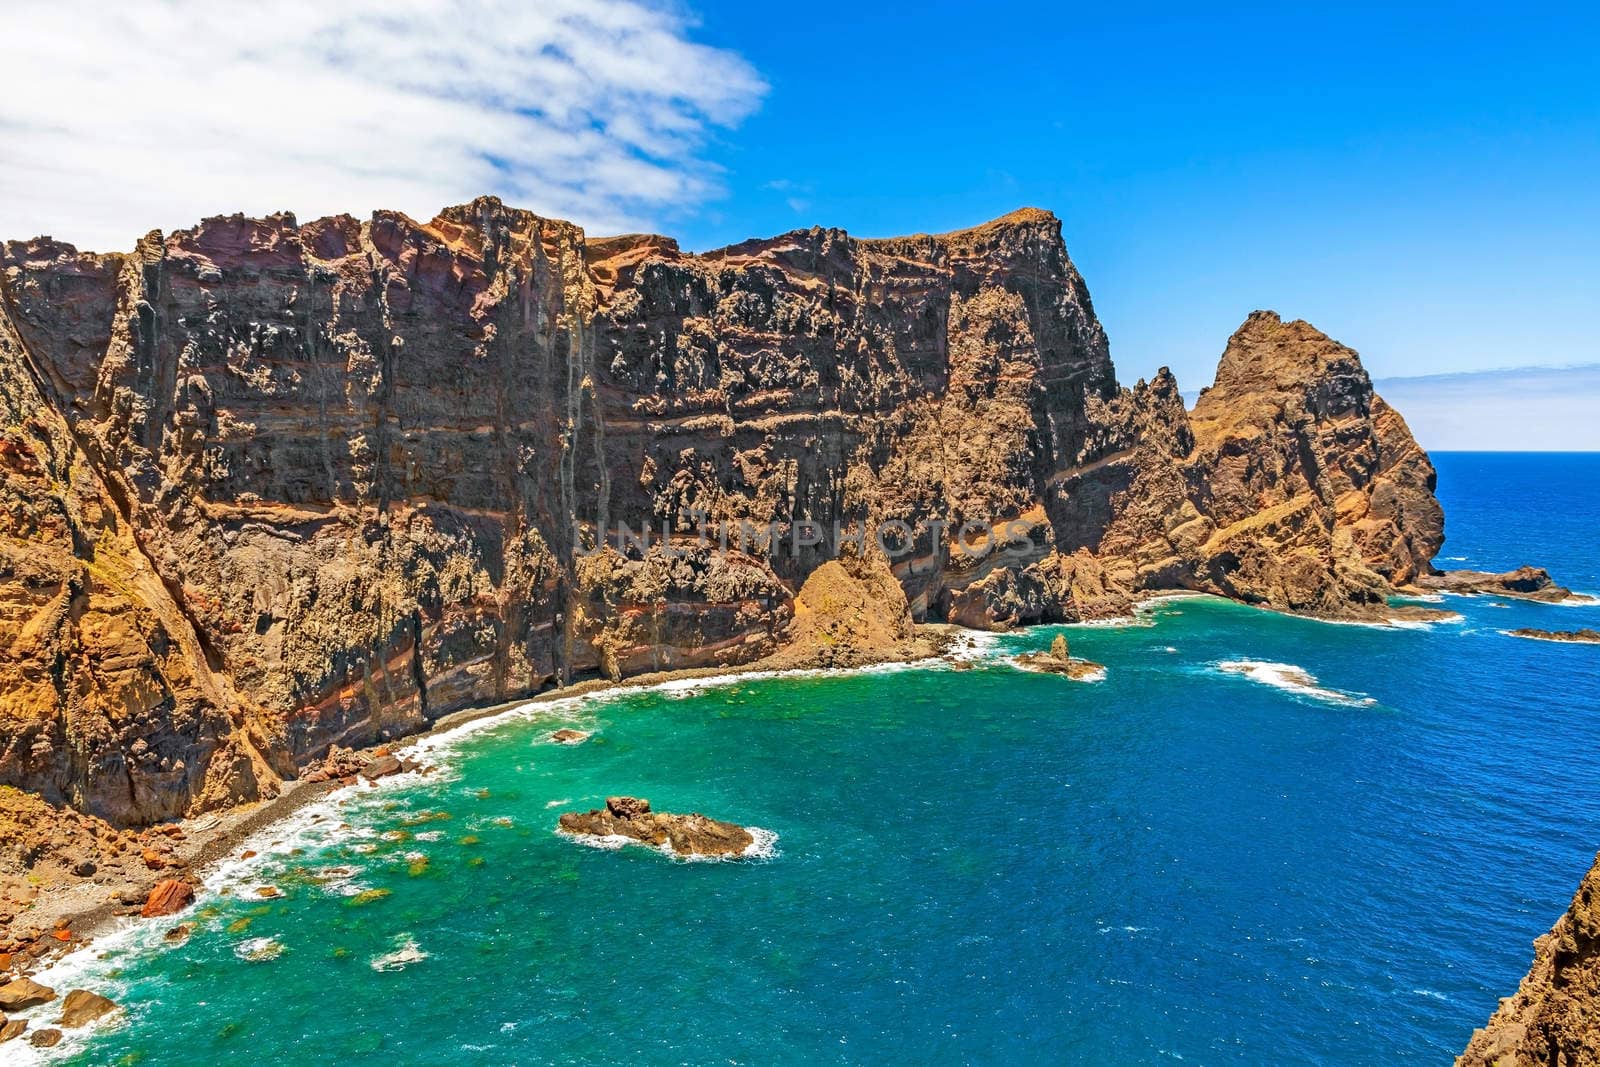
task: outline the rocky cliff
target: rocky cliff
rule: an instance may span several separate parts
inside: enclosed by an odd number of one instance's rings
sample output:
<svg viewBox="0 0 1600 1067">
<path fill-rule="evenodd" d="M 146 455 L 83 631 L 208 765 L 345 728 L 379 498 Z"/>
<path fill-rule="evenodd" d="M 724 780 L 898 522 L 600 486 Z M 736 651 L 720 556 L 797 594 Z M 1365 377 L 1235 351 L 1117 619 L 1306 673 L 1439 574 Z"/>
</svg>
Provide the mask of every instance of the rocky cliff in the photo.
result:
<svg viewBox="0 0 1600 1067">
<path fill-rule="evenodd" d="M 1568 910 L 1550 931 L 1535 942 L 1535 959 L 1514 997 L 1505 998 L 1485 1028 L 1475 1031 L 1464 1054 L 1457 1059 L 1457 1067 L 1593 1067 L 1600 1064 L 1600 859 L 1583 880 Z"/>
<path fill-rule="evenodd" d="M 389 211 L 368 219 L 216 218 L 114 255 L 92 255 L 46 239 L 4 245 L 0 273 L 0 781 L 129 825 L 259 798 L 328 750 L 404 734 L 463 706 L 514 699 L 582 676 L 743 662 L 769 655 L 837 596 L 803 586 L 836 553 L 868 590 L 892 577 L 910 618 L 990 628 L 1119 613 L 1141 589 L 1203 589 L 1272 608 L 1342 616 L 1381 613 L 1386 592 L 1426 570 L 1443 537 L 1431 465 L 1349 351 L 1307 325 L 1256 312 L 1228 342 L 1215 383 L 1189 413 L 1170 374 L 1120 388 L 1093 307 L 1052 214 L 1028 209 L 960 233 L 869 241 L 818 228 L 693 256 L 658 235 L 588 240 L 579 229 L 480 198 L 423 224 Z M 905 525 L 886 544 L 830 542 L 891 520 Z M 652 539 L 616 542 L 619 525 Z"/>
</svg>

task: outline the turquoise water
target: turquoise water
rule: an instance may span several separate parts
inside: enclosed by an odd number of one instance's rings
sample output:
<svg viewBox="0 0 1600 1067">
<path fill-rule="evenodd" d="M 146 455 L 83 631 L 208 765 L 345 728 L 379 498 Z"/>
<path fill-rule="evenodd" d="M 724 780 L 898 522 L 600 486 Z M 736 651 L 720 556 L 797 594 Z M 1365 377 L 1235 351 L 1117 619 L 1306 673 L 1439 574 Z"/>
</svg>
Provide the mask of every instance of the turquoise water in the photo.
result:
<svg viewBox="0 0 1600 1067">
<path fill-rule="evenodd" d="M 462 737 L 432 757 L 446 772 L 434 781 L 366 792 L 319 822 L 281 829 L 279 850 L 232 876 L 230 896 L 210 899 L 188 944 L 131 951 L 87 967 L 131 1010 L 127 1024 L 67 1053 L 83 1063 L 937 1063 L 1447 1063 L 1527 967 L 1531 940 L 1560 914 L 1600 841 L 1600 650 L 1509 639 L 1502 628 L 1600 626 L 1600 610 L 1449 599 L 1463 620 L 1427 629 L 1388 630 L 1286 619 L 1207 599 L 1161 601 L 1132 627 L 1043 627 L 993 644 L 982 667 L 771 679 L 565 705 Z M 1600 457 L 1438 456 L 1455 566 L 1545 562 L 1579 588 L 1599 589 Z M 698 810 L 776 832 L 775 854 L 762 862 L 680 863 L 639 847 L 601 851 L 553 835 L 557 815 L 620 792 L 646 796 L 661 810 Z M 1090 685 L 1011 669 L 1004 655 L 1049 644 L 1057 631 L 1110 671 Z M 559 724 L 597 731 L 590 743 L 565 749 L 542 741 Z M 306 880 L 332 864 L 354 869 L 342 884 Z M 1270 664 L 1294 665 L 1317 677 L 1312 689 Z M 261 901 L 252 889 L 270 883 L 287 895 Z"/>
</svg>

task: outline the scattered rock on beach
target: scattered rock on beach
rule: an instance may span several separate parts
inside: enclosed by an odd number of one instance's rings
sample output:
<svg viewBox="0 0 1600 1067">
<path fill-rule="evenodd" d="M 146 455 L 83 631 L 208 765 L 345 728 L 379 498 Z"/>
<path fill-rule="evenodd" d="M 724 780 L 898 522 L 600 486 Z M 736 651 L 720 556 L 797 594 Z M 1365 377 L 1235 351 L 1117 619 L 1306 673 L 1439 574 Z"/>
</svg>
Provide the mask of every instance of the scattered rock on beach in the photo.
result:
<svg viewBox="0 0 1600 1067">
<path fill-rule="evenodd" d="M 563 728 L 555 731 L 550 735 L 550 739 L 553 743 L 568 745 L 581 743 L 589 739 L 591 733 L 570 728 Z"/>
<path fill-rule="evenodd" d="M 401 773 L 404 767 L 400 759 L 390 754 L 386 754 L 377 757 L 366 763 L 359 771 L 359 776 L 368 781 L 373 781 L 396 774 Z"/>
<path fill-rule="evenodd" d="M 754 844 L 754 838 L 748 830 L 736 824 L 711 819 L 697 813 L 681 814 L 653 812 L 647 799 L 623 796 L 607 798 L 605 809 L 596 809 L 586 813 L 569 812 L 560 815 L 559 828 L 566 833 L 599 836 L 621 836 L 654 846 L 666 846 L 677 855 L 725 856 L 742 854 Z"/>
<path fill-rule="evenodd" d="M 120 1009 L 118 1005 L 107 998 L 83 989 L 77 989 L 68 993 L 62 1004 L 62 1013 L 57 1025 L 68 1028 L 76 1028 L 84 1026 Z"/>
<path fill-rule="evenodd" d="M 8 1012 L 21 1010 L 54 1000 L 57 995 L 54 990 L 27 978 L 18 978 L 0 987 L 0 1011 Z"/>
<path fill-rule="evenodd" d="M 29 1035 L 28 1041 L 34 1046 L 41 1048 L 49 1048 L 59 1044 L 63 1037 L 61 1030 L 51 1028 L 36 1031 Z"/>
<path fill-rule="evenodd" d="M 157 884 L 150 892 L 141 911 L 142 918 L 150 918 L 173 914 L 192 903 L 195 895 L 193 887 L 187 882 L 177 879 L 167 879 Z"/>
</svg>

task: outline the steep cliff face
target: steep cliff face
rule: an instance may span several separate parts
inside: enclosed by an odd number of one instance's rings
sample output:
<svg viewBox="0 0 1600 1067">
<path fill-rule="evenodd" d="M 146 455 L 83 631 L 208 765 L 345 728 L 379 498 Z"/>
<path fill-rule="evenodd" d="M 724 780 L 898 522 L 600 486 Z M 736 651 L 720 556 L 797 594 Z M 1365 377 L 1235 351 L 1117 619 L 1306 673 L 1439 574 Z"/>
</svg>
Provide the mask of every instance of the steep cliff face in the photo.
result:
<svg viewBox="0 0 1600 1067">
<path fill-rule="evenodd" d="M 1514 996 L 1505 999 L 1486 1027 L 1474 1032 L 1465 1053 L 1457 1059 L 1457 1067 L 1591 1067 L 1600 1064 L 1600 860 L 1583 880 L 1569 908 L 1551 931 L 1536 940 L 1533 965 Z"/>
<path fill-rule="evenodd" d="M 842 554 L 865 587 L 892 572 L 911 617 L 993 627 L 1119 613 L 1141 588 L 1200 588 L 1279 608 L 1340 614 L 1375 610 L 1384 591 L 1424 569 L 1441 537 L 1430 466 L 1349 352 L 1307 326 L 1258 312 L 1229 343 L 1216 384 L 1190 416 L 1169 373 L 1122 390 L 1086 290 L 1051 214 L 1028 209 L 960 233 L 868 241 L 820 228 L 691 256 L 657 235 L 588 241 L 579 229 L 482 199 L 421 224 L 393 212 L 318 220 L 221 218 L 102 257 L 45 240 L 6 244 L 0 264 L 0 620 L 0 779 L 121 822 L 143 822 L 259 796 L 329 749 L 409 732 L 458 707 L 515 698 L 583 675 L 744 662 L 767 655 L 818 617 L 796 591 L 825 561 Z M 833 542 L 891 520 L 905 524 L 887 547 Z M 616 546 L 621 524 L 650 541 Z"/>
</svg>

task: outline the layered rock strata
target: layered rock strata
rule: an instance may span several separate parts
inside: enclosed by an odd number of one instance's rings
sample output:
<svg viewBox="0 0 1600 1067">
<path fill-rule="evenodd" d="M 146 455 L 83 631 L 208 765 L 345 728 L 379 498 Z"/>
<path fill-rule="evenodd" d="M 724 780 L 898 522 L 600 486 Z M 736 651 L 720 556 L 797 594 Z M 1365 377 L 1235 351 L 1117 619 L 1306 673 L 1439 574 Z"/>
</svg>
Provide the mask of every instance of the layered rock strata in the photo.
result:
<svg viewBox="0 0 1600 1067">
<path fill-rule="evenodd" d="M 1583 880 L 1567 911 L 1549 932 L 1536 940 L 1533 965 L 1514 996 L 1505 998 L 1485 1028 L 1475 1031 L 1465 1052 L 1456 1061 L 1457 1067 L 1592 1067 L 1600 1066 L 1600 860 Z"/>
<path fill-rule="evenodd" d="M 1390 590 L 1426 573 L 1443 536 L 1431 465 L 1350 351 L 1306 324 L 1255 312 L 1228 343 L 1214 384 L 1189 413 L 1170 374 L 1120 388 L 1091 301 L 1050 213 L 1028 209 L 960 233 L 867 241 L 816 228 L 694 256 L 656 235 L 589 240 L 578 228 L 482 199 L 421 223 L 394 212 L 316 220 L 224 218 L 140 241 L 130 254 L 93 255 L 47 239 L 7 243 L 0 255 L 0 780 L 121 824 L 142 824 L 261 798 L 329 753 L 414 731 L 460 707 L 511 700 L 579 678 L 751 662 L 799 640 L 812 662 L 853 663 L 856 641 L 903 642 L 913 621 L 995 628 L 1123 613 L 1141 590 L 1195 588 L 1282 610 L 1377 617 Z"/>
</svg>

